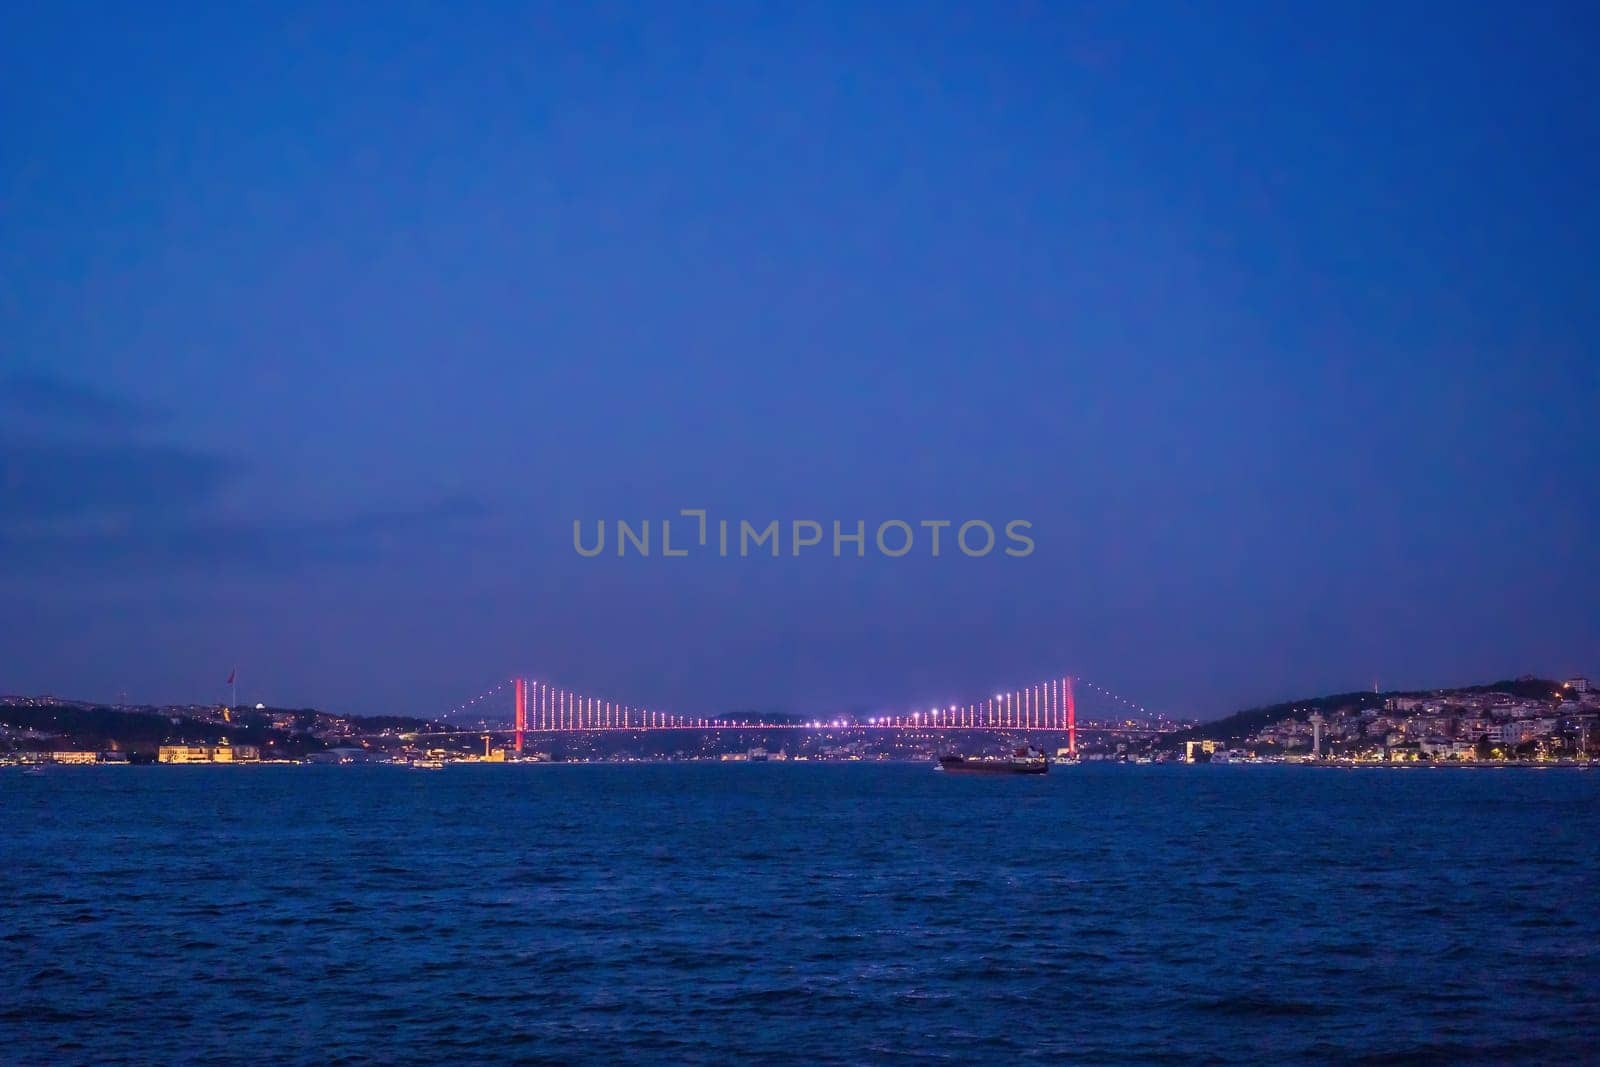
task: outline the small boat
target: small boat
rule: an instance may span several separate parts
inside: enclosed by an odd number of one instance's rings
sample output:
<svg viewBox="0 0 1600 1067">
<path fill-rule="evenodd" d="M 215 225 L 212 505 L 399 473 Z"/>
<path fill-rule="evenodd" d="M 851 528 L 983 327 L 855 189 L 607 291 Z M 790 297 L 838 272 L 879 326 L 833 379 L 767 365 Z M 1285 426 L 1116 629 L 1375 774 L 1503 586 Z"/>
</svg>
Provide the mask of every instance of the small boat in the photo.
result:
<svg viewBox="0 0 1600 1067">
<path fill-rule="evenodd" d="M 945 773 L 968 774 L 1043 774 L 1048 772 L 1049 761 L 1045 753 L 1030 746 L 1025 746 L 1015 750 L 1011 756 L 989 757 L 972 757 L 954 754 L 939 757 L 936 766 Z"/>
<path fill-rule="evenodd" d="M 438 770 L 443 769 L 445 763 L 441 760 L 435 759 L 416 759 L 410 762 L 411 769 L 416 770 Z"/>
</svg>

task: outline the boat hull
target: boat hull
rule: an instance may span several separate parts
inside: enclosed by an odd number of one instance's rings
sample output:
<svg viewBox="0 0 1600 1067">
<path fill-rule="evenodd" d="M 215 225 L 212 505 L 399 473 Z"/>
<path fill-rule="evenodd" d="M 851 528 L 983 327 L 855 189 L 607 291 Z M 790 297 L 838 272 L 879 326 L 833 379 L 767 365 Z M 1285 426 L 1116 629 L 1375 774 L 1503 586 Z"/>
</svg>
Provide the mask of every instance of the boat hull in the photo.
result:
<svg viewBox="0 0 1600 1067">
<path fill-rule="evenodd" d="M 946 773 L 960 774 L 1011 775 L 1029 775 L 1044 774 L 1048 772 L 1049 764 L 1044 760 L 1025 760 L 997 759 L 991 760 L 969 759 L 962 757 L 941 757 L 938 762 L 939 768 Z"/>
</svg>

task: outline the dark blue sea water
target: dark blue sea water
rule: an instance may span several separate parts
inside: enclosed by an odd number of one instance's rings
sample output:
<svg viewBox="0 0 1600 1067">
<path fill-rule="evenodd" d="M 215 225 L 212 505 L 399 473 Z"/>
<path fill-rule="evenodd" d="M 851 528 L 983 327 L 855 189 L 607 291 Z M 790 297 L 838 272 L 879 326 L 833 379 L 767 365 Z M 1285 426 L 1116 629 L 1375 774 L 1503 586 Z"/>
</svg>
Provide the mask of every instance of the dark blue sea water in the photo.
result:
<svg viewBox="0 0 1600 1067">
<path fill-rule="evenodd" d="M 429 774 L 389 768 L 60 768 L 35 776 L 0 768 L 0 1063 L 135 1062 L 967 1062 L 1005 1060 L 1150 1063 L 1600 1061 L 1600 773 L 1583 771 L 1081 766 L 1037 778 L 954 778 L 914 765 L 457 766 Z"/>
</svg>

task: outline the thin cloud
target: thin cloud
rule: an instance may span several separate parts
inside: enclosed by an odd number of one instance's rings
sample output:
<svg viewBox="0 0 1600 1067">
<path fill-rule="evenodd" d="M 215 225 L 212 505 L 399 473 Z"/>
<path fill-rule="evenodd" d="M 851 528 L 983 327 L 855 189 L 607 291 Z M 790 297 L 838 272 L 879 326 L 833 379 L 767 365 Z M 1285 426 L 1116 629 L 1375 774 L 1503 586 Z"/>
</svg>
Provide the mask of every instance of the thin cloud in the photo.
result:
<svg viewBox="0 0 1600 1067">
<path fill-rule="evenodd" d="M 99 427 L 113 429 L 125 429 L 157 421 L 163 416 L 160 410 L 144 403 L 95 386 L 57 376 L 34 372 L 14 372 L 0 382 L 0 403 L 12 412 L 39 423 L 64 422 L 77 427 Z"/>
<path fill-rule="evenodd" d="M 398 550 L 440 546 L 486 509 L 477 503 L 452 498 L 407 509 L 368 512 L 328 519 L 249 521 L 197 517 L 178 520 L 80 523 L 46 527 L 0 529 L 0 572 L 21 576 L 59 573 L 63 570 L 114 571 L 124 574 L 164 573 L 181 569 L 226 567 L 269 572 L 294 571 L 317 565 L 366 562 Z"/>
<path fill-rule="evenodd" d="M 247 467 L 231 457 L 183 445 L 144 442 L 112 427 L 118 419 L 132 419 L 140 407 L 113 396 L 38 376 L 8 378 L 8 403 L 25 394 L 56 414 L 71 412 L 93 424 L 55 425 L 47 436 L 42 431 L 0 432 L 0 574 L 15 577 L 57 575 L 67 570 L 136 575 L 202 567 L 280 572 L 320 564 L 362 562 L 391 552 L 439 544 L 455 529 L 485 513 L 481 500 L 455 496 L 386 510 L 369 509 L 346 515 L 262 519 L 229 517 L 222 503 L 226 489 Z"/>
<path fill-rule="evenodd" d="M 127 442 L 114 444 L 76 443 L 0 436 L 0 523 L 80 518 L 121 519 L 201 508 L 213 502 L 237 465 L 223 457 L 185 447 Z"/>
</svg>

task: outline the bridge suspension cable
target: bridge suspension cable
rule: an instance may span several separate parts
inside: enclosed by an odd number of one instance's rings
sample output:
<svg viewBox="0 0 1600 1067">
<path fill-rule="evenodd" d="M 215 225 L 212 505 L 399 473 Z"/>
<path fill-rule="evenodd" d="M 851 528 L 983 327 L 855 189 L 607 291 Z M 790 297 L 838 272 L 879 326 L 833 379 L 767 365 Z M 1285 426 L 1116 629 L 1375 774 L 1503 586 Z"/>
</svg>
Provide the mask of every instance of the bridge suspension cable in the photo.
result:
<svg viewBox="0 0 1600 1067">
<path fill-rule="evenodd" d="M 508 722 L 520 752 L 524 735 L 620 731 L 746 729 L 816 730 L 837 729 L 915 730 L 991 730 L 1066 733 L 1070 750 L 1076 750 L 1078 688 L 1133 712 L 1148 716 L 1147 708 L 1090 680 L 1064 675 L 964 703 L 936 704 L 900 711 L 863 716 L 770 720 L 758 717 L 692 716 L 612 700 L 523 676 L 505 680 L 448 710 L 441 718 L 447 721 L 471 711 L 490 712 L 495 697 L 510 688 L 514 700 L 511 716 L 480 714 L 478 720 L 486 724 L 492 719 Z M 1099 722 L 1096 731 L 1108 728 Z"/>
<path fill-rule="evenodd" d="M 451 708 L 443 713 L 440 718 L 446 720 L 453 716 L 463 713 L 474 708 L 500 693 L 513 684 L 514 680 L 508 679 L 500 682 L 479 694 Z"/>
</svg>

